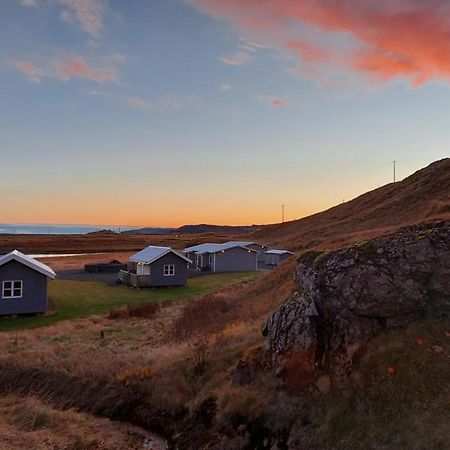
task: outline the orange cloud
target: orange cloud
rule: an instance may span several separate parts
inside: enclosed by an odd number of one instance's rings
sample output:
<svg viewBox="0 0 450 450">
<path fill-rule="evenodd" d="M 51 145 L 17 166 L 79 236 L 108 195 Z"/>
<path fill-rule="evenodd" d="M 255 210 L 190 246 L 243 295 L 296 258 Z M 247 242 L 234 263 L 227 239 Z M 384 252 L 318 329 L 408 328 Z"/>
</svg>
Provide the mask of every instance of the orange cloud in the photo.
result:
<svg viewBox="0 0 450 450">
<path fill-rule="evenodd" d="M 39 83 L 42 78 L 51 78 L 66 82 L 74 78 L 82 78 L 101 83 L 109 81 L 114 82 L 118 80 L 117 70 L 112 66 L 104 69 L 92 67 L 81 57 L 75 57 L 73 58 L 64 58 L 40 61 L 40 63 L 36 63 L 29 61 L 13 61 L 12 66 L 24 73 L 29 81 Z"/>
<path fill-rule="evenodd" d="M 369 76 L 373 80 L 383 82 L 398 78 L 408 79 L 415 87 L 433 79 L 450 79 L 450 0 L 444 0 L 299 0 L 186 0 L 214 17 L 231 21 L 266 43 L 298 56 L 302 64 L 328 64 Z"/>
</svg>

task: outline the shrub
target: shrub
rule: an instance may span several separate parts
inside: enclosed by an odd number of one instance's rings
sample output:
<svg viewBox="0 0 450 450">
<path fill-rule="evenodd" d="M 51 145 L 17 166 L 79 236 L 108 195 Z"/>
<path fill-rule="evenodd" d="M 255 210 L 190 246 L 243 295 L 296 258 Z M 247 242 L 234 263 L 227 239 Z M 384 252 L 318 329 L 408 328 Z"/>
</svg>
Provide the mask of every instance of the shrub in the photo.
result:
<svg viewBox="0 0 450 450">
<path fill-rule="evenodd" d="M 130 318 L 134 317 L 141 318 L 152 318 L 161 308 L 161 304 L 153 302 L 154 303 L 147 303 L 136 305 L 127 305 L 126 307 L 113 309 L 110 312 L 108 317 L 110 320 L 114 320 Z"/>
<path fill-rule="evenodd" d="M 314 259 L 313 265 L 316 267 L 318 267 L 323 264 L 328 260 L 329 254 L 328 252 L 323 252 Z"/>
<path fill-rule="evenodd" d="M 209 347 L 209 342 L 206 336 L 204 335 L 196 338 L 190 345 L 193 353 L 194 365 L 194 374 L 198 375 L 202 375 L 205 371 L 208 365 Z"/>
<path fill-rule="evenodd" d="M 302 263 L 306 265 L 311 265 L 325 252 L 321 251 L 314 250 L 310 250 L 301 254 L 299 258 L 298 257 L 298 262 Z"/>
<path fill-rule="evenodd" d="M 378 249 L 377 244 L 373 241 L 364 241 L 357 244 L 356 248 L 359 254 L 366 257 L 377 253 Z"/>
<path fill-rule="evenodd" d="M 50 417 L 46 409 L 37 401 L 33 399 L 25 399 L 13 407 L 11 411 L 9 421 L 19 429 L 23 431 L 32 431 L 46 427 L 51 423 Z"/>
<path fill-rule="evenodd" d="M 175 322 L 172 329 L 172 337 L 176 340 L 182 340 L 198 333 L 205 333 L 214 329 L 217 324 L 226 323 L 225 314 L 232 308 L 232 304 L 221 297 L 212 295 L 208 295 L 198 300 L 191 302 L 184 307 L 181 314 Z"/>
<path fill-rule="evenodd" d="M 153 370 L 149 367 L 145 367 L 138 370 L 127 372 L 122 375 L 118 376 L 118 381 L 127 386 L 131 384 L 133 381 L 138 380 L 147 380 L 152 378 L 153 374 Z"/>
</svg>

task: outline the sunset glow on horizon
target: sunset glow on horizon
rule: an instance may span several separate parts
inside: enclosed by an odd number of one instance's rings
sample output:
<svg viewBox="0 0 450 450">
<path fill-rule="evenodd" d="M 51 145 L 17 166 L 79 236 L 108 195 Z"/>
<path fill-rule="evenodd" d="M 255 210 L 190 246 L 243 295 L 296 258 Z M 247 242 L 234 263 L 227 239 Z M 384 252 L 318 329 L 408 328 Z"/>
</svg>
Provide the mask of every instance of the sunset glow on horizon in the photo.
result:
<svg viewBox="0 0 450 450">
<path fill-rule="evenodd" d="M 241 225 L 275 223 L 281 221 L 281 204 L 286 206 L 286 220 L 294 220 L 326 209 L 393 181 L 392 161 L 396 159 L 398 180 L 438 159 L 449 156 L 450 142 L 450 0 L 333 1 L 299 0 L 157 0 L 7 0 L 0 5 L 0 168 L 0 223 L 96 224 L 170 227 L 199 223 Z"/>
</svg>

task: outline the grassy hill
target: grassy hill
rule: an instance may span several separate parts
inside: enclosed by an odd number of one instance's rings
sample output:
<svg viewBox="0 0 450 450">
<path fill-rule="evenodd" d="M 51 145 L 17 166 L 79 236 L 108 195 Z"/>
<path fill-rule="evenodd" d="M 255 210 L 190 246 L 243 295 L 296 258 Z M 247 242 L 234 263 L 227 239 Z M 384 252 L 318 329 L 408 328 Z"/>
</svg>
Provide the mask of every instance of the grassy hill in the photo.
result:
<svg viewBox="0 0 450 450">
<path fill-rule="evenodd" d="M 320 213 L 298 220 L 286 223 L 266 226 L 249 235 L 252 240 L 268 242 L 275 246 L 286 247 L 291 250 L 300 250 L 306 247 L 318 247 L 332 249 L 361 240 L 375 237 L 395 230 L 401 227 L 427 220 L 444 219 L 450 218 L 450 159 L 442 159 L 415 173 L 401 182 L 392 183 L 362 195 L 350 201 Z"/>
</svg>

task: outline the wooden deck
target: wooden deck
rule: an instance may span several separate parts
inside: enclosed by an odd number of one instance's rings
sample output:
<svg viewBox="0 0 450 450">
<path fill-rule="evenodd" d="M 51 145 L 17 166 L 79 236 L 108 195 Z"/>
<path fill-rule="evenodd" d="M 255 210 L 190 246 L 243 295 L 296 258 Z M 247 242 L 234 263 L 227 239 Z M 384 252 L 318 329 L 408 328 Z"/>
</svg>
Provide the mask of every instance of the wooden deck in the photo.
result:
<svg viewBox="0 0 450 450">
<path fill-rule="evenodd" d="M 150 275 L 138 275 L 133 272 L 121 270 L 118 275 L 118 279 L 125 285 L 139 288 L 146 287 L 151 287 L 151 282 Z"/>
</svg>

